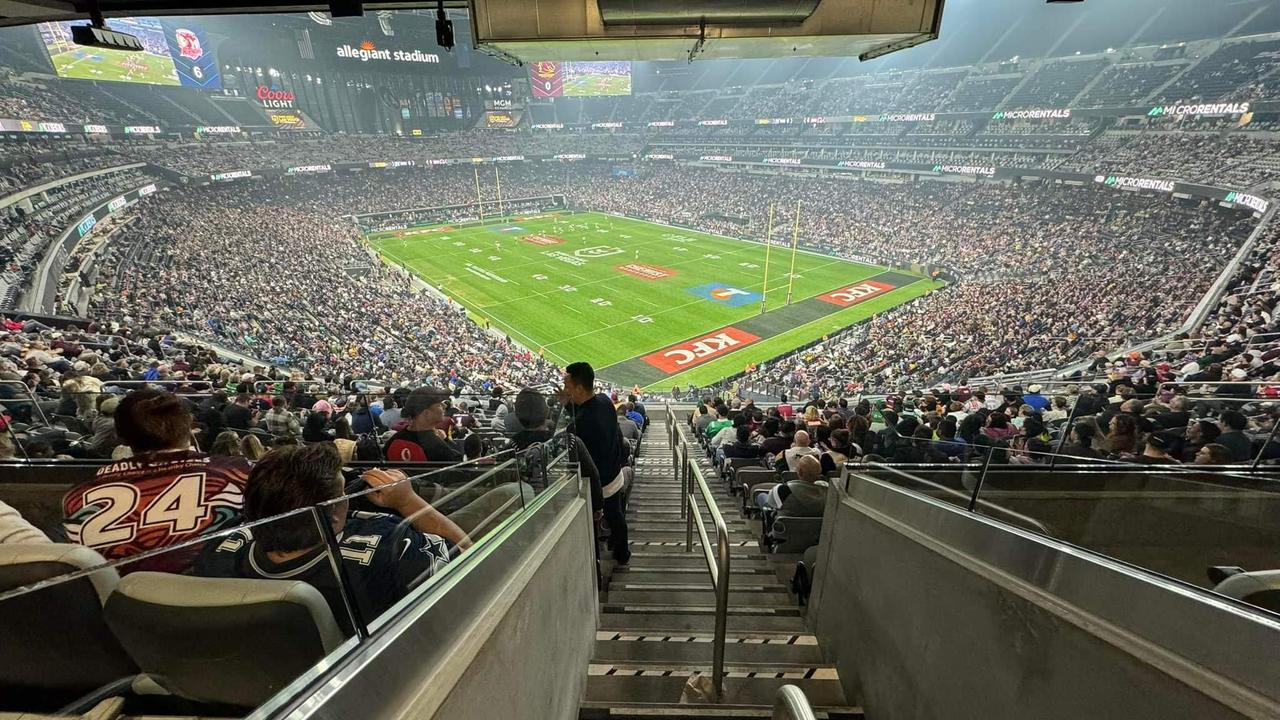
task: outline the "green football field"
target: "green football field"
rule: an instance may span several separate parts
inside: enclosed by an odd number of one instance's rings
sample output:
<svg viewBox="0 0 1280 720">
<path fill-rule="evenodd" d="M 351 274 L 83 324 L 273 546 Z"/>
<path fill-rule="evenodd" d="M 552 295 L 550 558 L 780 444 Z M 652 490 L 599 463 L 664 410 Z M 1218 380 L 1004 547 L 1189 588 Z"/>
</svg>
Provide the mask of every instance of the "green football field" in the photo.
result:
<svg viewBox="0 0 1280 720">
<path fill-rule="evenodd" d="M 366 238 L 388 261 L 406 267 L 439 291 L 465 306 L 479 322 L 487 322 L 527 347 L 561 364 L 585 359 L 609 382 L 666 391 L 674 385 L 707 385 L 741 371 L 746 365 L 771 359 L 936 288 L 941 284 L 913 274 L 802 251 L 795 254 L 794 280 L 790 276 L 792 255 L 789 248 L 774 247 L 769 253 L 768 284 L 765 292 L 766 248 L 759 244 L 607 214 L 562 212 L 461 225 L 446 225 L 373 233 Z M 791 302 L 787 303 L 788 285 L 793 283 Z"/>
<path fill-rule="evenodd" d="M 568 96 L 631 95 L 631 78 L 627 76 L 621 76 L 605 74 L 588 74 L 573 77 L 566 80 L 563 87 L 563 95 Z"/>
<path fill-rule="evenodd" d="M 129 52 L 106 49 L 78 47 L 74 49 L 51 55 L 51 59 L 58 75 L 63 77 L 96 80 L 122 81 L 166 85 L 181 85 L 171 57 L 144 52 Z"/>
</svg>

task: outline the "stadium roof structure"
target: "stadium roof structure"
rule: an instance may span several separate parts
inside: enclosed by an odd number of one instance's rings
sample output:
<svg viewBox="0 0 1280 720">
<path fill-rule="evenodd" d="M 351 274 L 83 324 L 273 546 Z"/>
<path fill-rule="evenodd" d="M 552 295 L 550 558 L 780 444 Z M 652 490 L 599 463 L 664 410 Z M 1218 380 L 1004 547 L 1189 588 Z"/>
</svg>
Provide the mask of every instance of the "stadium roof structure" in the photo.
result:
<svg viewBox="0 0 1280 720">
<path fill-rule="evenodd" d="M 757 58 L 799 56 L 857 56 L 866 60 L 937 39 L 945 0 L 538 0 L 446 0 L 445 7 L 468 9 L 477 48 L 519 62 L 541 60 L 672 60 L 704 58 Z M 342 0 L 320 3 L 265 4 L 251 0 L 218 0 L 199 4 L 186 0 L 100 0 L 97 4 L 106 18 L 145 15 L 198 15 L 334 11 L 435 9 L 435 2 L 398 2 Z M 0 0 L 0 25 L 18 25 L 46 21 L 87 19 L 89 3 L 84 0 Z"/>
</svg>

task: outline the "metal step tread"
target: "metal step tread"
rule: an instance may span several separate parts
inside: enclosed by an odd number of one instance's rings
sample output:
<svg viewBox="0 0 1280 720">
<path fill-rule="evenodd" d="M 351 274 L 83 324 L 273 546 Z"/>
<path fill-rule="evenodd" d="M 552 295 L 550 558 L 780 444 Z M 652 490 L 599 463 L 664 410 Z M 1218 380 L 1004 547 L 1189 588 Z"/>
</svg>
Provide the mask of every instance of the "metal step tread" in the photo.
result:
<svg viewBox="0 0 1280 720">
<path fill-rule="evenodd" d="M 613 673 L 609 675 L 589 675 L 584 704 L 607 704 L 615 707 L 620 704 L 678 705 L 684 687 L 689 676 L 685 674 L 670 674 L 642 675 Z M 839 679 L 778 678 L 773 676 L 736 677 L 731 674 L 724 677 L 724 694 L 719 707 L 740 705 L 771 708 L 778 688 L 786 684 L 793 684 L 803 690 L 814 707 L 848 707 Z"/>
<path fill-rule="evenodd" d="M 643 636 L 654 640 L 635 641 L 597 641 L 591 664 L 611 664 L 621 666 L 635 664 L 662 665 L 668 667 L 687 667 L 692 671 L 706 669 L 712 658 L 712 636 L 667 636 L 670 640 L 657 640 L 658 636 Z M 795 672 L 797 668 L 804 672 L 831 667 L 824 662 L 820 648 L 816 645 L 807 645 L 743 641 L 735 642 L 726 640 L 725 661 L 727 669 L 750 666 L 754 669 Z M 622 637 L 635 637 L 617 633 Z"/>
<path fill-rule="evenodd" d="M 705 590 L 611 590 L 601 600 L 602 604 L 617 605 L 647 605 L 651 604 L 700 606 L 699 605 L 715 605 L 715 597 L 708 581 Z M 769 591 L 760 591 L 731 587 L 729 595 L 729 609 L 743 609 L 761 607 L 795 607 L 795 600 L 785 592 Z"/>
<path fill-rule="evenodd" d="M 711 634 L 715 630 L 714 614 L 679 612 L 611 612 L 602 608 L 599 618 L 599 630 L 642 635 L 662 633 L 669 635 L 684 634 Z M 808 632 L 803 619 L 798 613 L 788 614 L 772 613 L 753 615 L 736 615 L 731 613 L 727 619 L 727 631 L 731 634 L 763 635 L 773 633 L 780 635 L 796 635 Z"/>
</svg>

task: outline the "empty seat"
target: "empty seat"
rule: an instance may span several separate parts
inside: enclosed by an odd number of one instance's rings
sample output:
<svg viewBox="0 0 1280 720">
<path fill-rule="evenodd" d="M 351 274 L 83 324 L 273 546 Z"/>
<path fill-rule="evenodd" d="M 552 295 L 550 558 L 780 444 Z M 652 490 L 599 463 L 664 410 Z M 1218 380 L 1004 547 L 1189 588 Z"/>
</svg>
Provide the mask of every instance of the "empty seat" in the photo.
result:
<svg viewBox="0 0 1280 720">
<path fill-rule="evenodd" d="M 246 708 L 258 706 L 336 648 L 344 639 L 322 594 L 303 581 L 202 578 L 150 572 L 136 572 L 123 579 L 105 605 L 106 621 L 129 653 L 154 680 L 172 694 L 198 702 L 228 704 Z"/>
<path fill-rule="evenodd" d="M 1280 570 L 1268 570 L 1264 571 L 1242 572 L 1231 575 L 1214 587 L 1213 591 L 1274 612 L 1280 612 Z"/>
<path fill-rule="evenodd" d="M 818 544 L 823 522 L 823 517 L 776 516 L 769 531 L 773 552 L 785 554 L 794 554 L 801 553 Z"/>
<path fill-rule="evenodd" d="M 125 688 L 139 671 L 104 622 L 102 603 L 118 585 L 119 576 L 113 568 L 103 567 L 73 580 L 63 581 L 0 601 L 0 710 L 25 709 L 56 709 L 84 695 L 119 682 Z M 105 564 L 104 558 L 92 549 L 77 545 L 45 543 L 0 545 L 0 593 Z"/>
</svg>

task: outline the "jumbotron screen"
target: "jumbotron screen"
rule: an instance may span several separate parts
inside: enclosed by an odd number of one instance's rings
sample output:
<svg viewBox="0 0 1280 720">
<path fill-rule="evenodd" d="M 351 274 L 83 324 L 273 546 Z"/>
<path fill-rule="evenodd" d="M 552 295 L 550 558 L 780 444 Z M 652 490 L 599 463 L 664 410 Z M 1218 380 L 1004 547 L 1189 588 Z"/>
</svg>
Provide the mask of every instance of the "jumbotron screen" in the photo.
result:
<svg viewBox="0 0 1280 720">
<path fill-rule="evenodd" d="M 111 29 L 136 36 L 144 46 L 142 53 L 80 46 L 71 41 L 71 25 L 84 23 L 60 22 L 39 23 L 38 30 L 57 76 L 68 78 L 189 87 L 214 90 L 222 88 L 219 68 L 213 49 L 204 31 L 184 18 L 135 17 L 112 19 L 108 25 Z"/>
<path fill-rule="evenodd" d="M 572 97 L 630 95 L 632 84 L 632 69 L 630 61 L 585 61 L 573 62 L 541 61 L 530 64 L 530 80 L 533 97 Z"/>
</svg>

